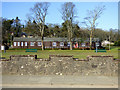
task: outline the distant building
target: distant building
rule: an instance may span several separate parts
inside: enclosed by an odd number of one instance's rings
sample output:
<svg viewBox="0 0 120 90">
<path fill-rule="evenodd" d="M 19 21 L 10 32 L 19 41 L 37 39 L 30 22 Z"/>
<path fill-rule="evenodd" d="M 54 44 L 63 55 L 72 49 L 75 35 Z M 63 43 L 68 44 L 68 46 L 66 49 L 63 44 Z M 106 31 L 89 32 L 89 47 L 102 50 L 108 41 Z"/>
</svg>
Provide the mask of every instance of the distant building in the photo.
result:
<svg viewBox="0 0 120 90">
<path fill-rule="evenodd" d="M 102 46 L 106 46 L 110 44 L 113 45 L 114 45 L 114 43 L 106 40 L 104 40 L 103 42 L 102 40 L 102 44 L 101 42 Z"/>
<path fill-rule="evenodd" d="M 27 37 L 27 34 L 24 32 L 22 32 L 21 37 Z"/>
<path fill-rule="evenodd" d="M 14 37 L 13 44 L 13 48 L 42 48 L 41 38 L 39 37 Z M 67 38 L 50 38 L 44 37 L 44 48 L 61 48 L 66 49 L 70 48 L 70 43 Z M 73 46 L 73 48 L 89 48 L 90 46 L 89 45 L 89 41 L 87 40 L 83 42 L 81 42 L 81 38 L 75 38 L 72 40 Z M 96 47 L 95 46 L 95 42 L 92 43 L 92 48 Z"/>
</svg>

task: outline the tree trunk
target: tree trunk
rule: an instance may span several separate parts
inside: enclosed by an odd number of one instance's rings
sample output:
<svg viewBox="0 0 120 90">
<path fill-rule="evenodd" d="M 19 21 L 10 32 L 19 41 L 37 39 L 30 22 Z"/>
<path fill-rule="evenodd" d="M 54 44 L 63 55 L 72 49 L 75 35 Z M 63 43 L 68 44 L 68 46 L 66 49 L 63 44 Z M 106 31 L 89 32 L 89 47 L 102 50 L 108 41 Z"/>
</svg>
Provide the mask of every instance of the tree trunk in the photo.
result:
<svg viewBox="0 0 120 90">
<path fill-rule="evenodd" d="M 74 50 L 73 49 L 72 45 L 73 46 L 71 39 L 72 38 L 73 40 L 73 36 L 71 35 L 73 35 L 72 31 L 72 27 L 71 25 L 70 36 L 70 50 Z"/>
<path fill-rule="evenodd" d="M 43 37 L 42 38 L 42 50 L 44 50 L 44 48 Z"/>
<path fill-rule="evenodd" d="M 90 35 L 90 51 L 92 48 L 92 35 Z"/>
<path fill-rule="evenodd" d="M 68 32 L 70 45 L 70 50 L 72 50 L 72 45 L 71 36 L 71 32 L 69 27 Z"/>
<path fill-rule="evenodd" d="M 42 50 L 44 50 L 44 41 L 43 43 L 44 39 L 44 23 L 45 19 L 42 23 L 43 23 L 42 26 L 42 30 L 41 34 L 42 40 Z"/>
<path fill-rule="evenodd" d="M 70 41 L 70 50 L 72 50 L 72 41 Z"/>
<path fill-rule="evenodd" d="M 92 48 L 92 29 L 91 27 L 90 39 L 90 51 Z"/>
<path fill-rule="evenodd" d="M 74 49 L 72 47 L 72 39 L 71 41 L 72 35 L 72 29 L 71 27 L 70 34 L 70 50 Z"/>
</svg>

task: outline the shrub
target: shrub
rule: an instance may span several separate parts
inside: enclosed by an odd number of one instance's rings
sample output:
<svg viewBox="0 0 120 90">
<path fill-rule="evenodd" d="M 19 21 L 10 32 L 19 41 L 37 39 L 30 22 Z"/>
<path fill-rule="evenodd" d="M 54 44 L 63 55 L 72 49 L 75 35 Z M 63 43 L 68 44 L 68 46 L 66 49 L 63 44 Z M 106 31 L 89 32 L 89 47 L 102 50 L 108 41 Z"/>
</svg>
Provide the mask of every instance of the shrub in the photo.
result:
<svg viewBox="0 0 120 90">
<path fill-rule="evenodd" d="M 115 40 L 114 46 L 120 46 L 120 40 L 116 41 Z"/>
</svg>

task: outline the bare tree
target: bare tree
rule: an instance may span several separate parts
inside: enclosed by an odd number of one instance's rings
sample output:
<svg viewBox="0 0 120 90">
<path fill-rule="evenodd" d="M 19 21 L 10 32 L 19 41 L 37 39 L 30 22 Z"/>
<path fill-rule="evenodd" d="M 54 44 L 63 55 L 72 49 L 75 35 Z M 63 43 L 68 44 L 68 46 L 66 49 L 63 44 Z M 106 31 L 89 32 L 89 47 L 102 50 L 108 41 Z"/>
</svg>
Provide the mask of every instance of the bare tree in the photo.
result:
<svg viewBox="0 0 120 90">
<path fill-rule="evenodd" d="M 90 50 L 92 47 L 92 43 L 93 33 L 97 25 L 96 20 L 97 22 L 97 20 L 103 12 L 103 11 L 105 8 L 105 6 L 100 6 L 96 7 L 96 8 L 92 10 L 88 10 L 88 17 L 83 18 L 85 19 L 84 25 L 85 24 L 87 26 L 90 31 Z"/>
<path fill-rule="evenodd" d="M 68 37 L 70 44 L 70 50 L 72 50 L 72 45 L 73 33 L 72 24 L 73 20 L 75 17 L 75 5 L 71 2 L 67 2 L 63 4 L 62 7 L 61 11 L 62 17 L 62 19 L 66 22 L 67 22 L 68 36 Z"/>
<path fill-rule="evenodd" d="M 45 2 L 39 2 L 41 3 L 36 3 L 32 9 L 31 7 L 31 9 L 34 14 L 34 18 L 39 27 L 40 35 L 41 33 L 42 46 L 42 50 L 44 50 L 44 42 L 43 44 L 44 36 L 44 32 L 45 20 L 48 10 L 48 8 L 50 4 L 51 3 Z"/>
</svg>

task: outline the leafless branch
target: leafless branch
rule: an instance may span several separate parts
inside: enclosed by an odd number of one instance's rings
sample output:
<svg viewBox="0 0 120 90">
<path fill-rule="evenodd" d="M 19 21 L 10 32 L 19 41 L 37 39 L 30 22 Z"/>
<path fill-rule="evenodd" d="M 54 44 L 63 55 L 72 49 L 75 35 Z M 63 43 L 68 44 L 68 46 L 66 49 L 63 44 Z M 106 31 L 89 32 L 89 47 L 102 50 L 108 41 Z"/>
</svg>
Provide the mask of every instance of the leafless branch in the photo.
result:
<svg viewBox="0 0 120 90">
<path fill-rule="evenodd" d="M 51 3 L 45 2 L 38 2 L 40 3 L 36 3 L 33 8 L 31 8 L 32 13 L 33 11 L 34 17 L 34 18 L 39 27 L 39 31 L 41 35 L 42 43 L 42 51 L 44 49 L 43 46 L 43 42 L 44 32 L 45 18 L 47 14 L 48 8 L 50 4 Z"/>
<path fill-rule="evenodd" d="M 85 17 L 84 20 L 85 20 L 84 24 L 88 27 L 90 27 L 90 47 L 91 49 L 92 41 L 92 35 L 96 27 L 96 25 L 99 23 L 96 23 L 97 20 L 103 12 L 104 9 L 105 11 L 105 6 L 100 6 L 96 7 L 94 10 L 90 10 L 86 11 L 88 12 L 88 17 Z"/>
</svg>

